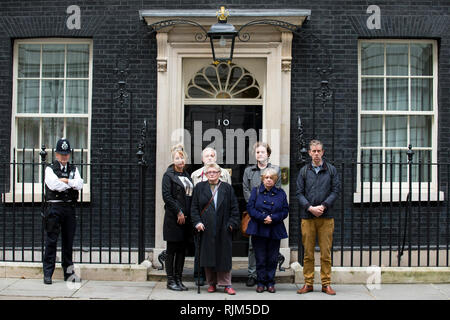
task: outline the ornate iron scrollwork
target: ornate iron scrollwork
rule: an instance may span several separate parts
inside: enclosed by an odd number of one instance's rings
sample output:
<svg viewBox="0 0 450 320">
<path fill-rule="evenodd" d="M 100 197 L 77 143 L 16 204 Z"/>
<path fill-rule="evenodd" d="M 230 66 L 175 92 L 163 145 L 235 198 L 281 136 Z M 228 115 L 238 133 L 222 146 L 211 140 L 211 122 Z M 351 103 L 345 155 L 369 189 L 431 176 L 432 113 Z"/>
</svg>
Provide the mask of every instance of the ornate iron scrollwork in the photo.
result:
<svg viewBox="0 0 450 320">
<path fill-rule="evenodd" d="M 145 165 L 147 164 L 145 158 L 144 160 L 146 142 L 147 128 L 147 120 L 144 120 L 144 125 L 141 129 L 141 139 L 138 145 L 138 151 L 136 154 L 138 158 L 138 164 L 146 166 Z"/>
<path fill-rule="evenodd" d="M 181 19 L 171 19 L 167 20 L 159 21 L 148 26 L 151 28 L 152 32 L 156 32 L 164 28 L 182 24 L 186 24 L 195 26 L 201 29 L 203 33 L 196 33 L 195 36 L 195 40 L 198 42 L 203 42 L 207 40 L 207 31 L 203 26 L 198 23 L 194 21 Z"/>
<path fill-rule="evenodd" d="M 250 26 L 256 25 L 260 25 L 264 24 L 266 25 L 270 25 L 286 29 L 291 32 L 295 34 L 298 34 L 299 27 L 296 25 L 282 21 L 276 20 L 264 19 L 260 19 L 262 20 L 257 20 L 251 21 L 241 26 L 241 27 L 238 31 L 238 36 L 239 40 L 243 42 L 247 42 L 251 39 L 249 33 L 241 33 L 242 30 Z"/>
<path fill-rule="evenodd" d="M 278 255 L 278 263 L 279 271 L 283 271 L 282 272 L 286 270 L 284 269 L 286 268 L 282 267 L 283 262 L 284 264 L 285 258 L 280 252 Z"/>
<path fill-rule="evenodd" d="M 301 166 L 305 164 L 307 160 L 307 154 L 308 152 L 306 147 L 306 143 L 304 137 L 304 131 L 300 116 L 298 116 L 297 121 L 297 126 L 298 132 L 297 139 L 298 147 L 298 151 L 297 166 Z"/>
<path fill-rule="evenodd" d="M 158 261 L 159 261 L 161 265 L 158 269 L 159 270 L 164 270 L 164 262 L 165 262 L 167 258 L 167 254 L 166 250 L 163 250 L 158 256 Z"/>
</svg>

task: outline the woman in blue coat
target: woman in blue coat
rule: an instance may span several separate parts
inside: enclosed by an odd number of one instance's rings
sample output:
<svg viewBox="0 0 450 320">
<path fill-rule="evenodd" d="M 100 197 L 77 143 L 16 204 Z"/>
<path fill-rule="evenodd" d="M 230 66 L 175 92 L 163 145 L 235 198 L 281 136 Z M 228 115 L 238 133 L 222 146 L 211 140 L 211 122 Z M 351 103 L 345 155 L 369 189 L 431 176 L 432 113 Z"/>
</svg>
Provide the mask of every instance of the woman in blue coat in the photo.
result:
<svg viewBox="0 0 450 320">
<path fill-rule="evenodd" d="M 271 293 L 275 293 L 275 277 L 277 262 L 281 239 L 288 237 L 283 220 L 288 216 L 289 207 L 286 194 L 281 188 L 274 187 L 278 179 L 277 171 L 272 168 L 266 168 L 261 175 L 261 186 L 253 188 L 247 206 L 247 210 L 251 218 L 246 231 L 248 235 L 252 235 L 252 243 L 255 253 L 257 277 L 257 292 L 261 293 L 266 289 Z"/>
</svg>

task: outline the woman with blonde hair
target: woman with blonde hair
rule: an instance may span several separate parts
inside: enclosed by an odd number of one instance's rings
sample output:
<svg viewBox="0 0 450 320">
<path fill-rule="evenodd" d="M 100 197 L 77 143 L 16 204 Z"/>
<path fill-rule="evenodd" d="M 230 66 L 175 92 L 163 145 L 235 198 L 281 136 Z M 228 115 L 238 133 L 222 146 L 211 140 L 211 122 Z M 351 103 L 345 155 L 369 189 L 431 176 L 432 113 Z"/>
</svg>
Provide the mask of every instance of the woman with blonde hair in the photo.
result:
<svg viewBox="0 0 450 320">
<path fill-rule="evenodd" d="M 270 163 L 269 161 L 271 153 L 271 147 L 265 142 L 259 141 L 254 144 L 253 149 L 256 161 L 256 164 L 248 166 L 244 171 L 243 180 L 243 193 L 245 201 L 248 203 L 252 189 L 261 185 L 261 174 L 265 168 L 272 168 L 276 170 L 278 178 L 281 176 L 281 171 L 279 167 Z M 256 271 L 256 264 L 255 255 L 252 243 L 251 235 L 249 240 L 248 261 L 248 275 L 247 286 L 251 287 L 255 285 L 257 276 Z M 281 180 L 277 178 L 276 187 L 281 188 Z"/>
<path fill-rule="evenodd" d="M 266 289 L 271 293 L 275 293 L 275 278 L 277 262 L 281 239 L 287 238 L 288 236 L 283 220 L 288 216 L 289 207 L 286 194 L 281 188 L 276 187 L 276 183 L 280 176 L 275 168 L 266 168 L 262 173 L 260 186 L 253 188 L 247 205 L 247 209 L 251 218 L 247 228 L 246 233 L 250 235 L 255 254 L 256 262 L 257 284 L 256 292 L 261 293 Z"/>
<path fill-rule="evenodd" d="M 172 163 L 167 169 L 163 176 L 162 183 L 162 193 L 165 212 L 163 228 L 163 238 L 167 243 L 166 257 L 167 288 L 176 291 L 188 290 L 182 282 L 182 274 L 184 266 L 186 249 L 191 234 L 190 209 L 193 189 L 193 185 L 190 176 L 185 169 L 187 157 L 183 145 L 177 144 L 171 148 Z"/>
</svg>

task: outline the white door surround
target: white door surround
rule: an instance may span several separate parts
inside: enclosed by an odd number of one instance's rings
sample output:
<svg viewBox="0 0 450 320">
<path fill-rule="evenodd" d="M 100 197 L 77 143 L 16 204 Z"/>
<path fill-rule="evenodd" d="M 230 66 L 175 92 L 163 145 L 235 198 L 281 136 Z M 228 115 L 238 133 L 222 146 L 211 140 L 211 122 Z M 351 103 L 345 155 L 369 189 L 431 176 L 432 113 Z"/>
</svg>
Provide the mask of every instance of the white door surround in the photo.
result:
<svg viewBox="0 0 450 320">
<path fill-rule="evenodd" d="M 170 152 L 170 147 L 176 143 L 183 142 L 182 132 L 184 125 L 184 91 L 183 60 L 190 58 L 199 58 L 212 59 L 209 41 L 201 42 L 195 41 L 195 35 L 201 29 L 188 25 L 178 25 L 162 29 L 156 34 L 157 46 L 157 125 L 155 209 L 155 245 L 151 259 L 156 263 L 158 255 L 165 249 L 166 243 L 162 236 L 164 214 L 161 185 L 162 177 L 171 161 Z M 291 63 L 292 33 L 284 29 L 269 25 L 254 25 L 245 30 L 250 34 L 250 41 L 244 42 L 236 41 L 233 57 L 241 61 L 258 58 L 265 60 L 265 75 L 263 113 L 263 129 L 266 134 L 263 138 L 272 148 L 271 162 L 282 167 L 289 167 L 290 161 L 290 118 L 291 80 L 290 67 Z M 240 25 L 258 19 L 270 18 L 287 22 L 300 26 L 310 14 L 310 10 L 258 10 L 254 11 L 238 10 L 230 10 L 228 21 L 238 29 Z M 163 20 L 179 18 L 191 20 L 203 25 L 206 30 L 216 22 L 215 11 L 209 10 L 186 11 L 174 10 L 142 10 L 139 15 L 149 24 Z M 286 258 L 284 266 L 288 266 L 290 262 L 290 252 L 288 240 L 284 239 L 281 243 L 280 251 Z M 283 188 L 289 196 L 289 185 L 283 185 Z M 289 222 L 286 218 L 285 223 L 288 230 Z"/>
</svg>

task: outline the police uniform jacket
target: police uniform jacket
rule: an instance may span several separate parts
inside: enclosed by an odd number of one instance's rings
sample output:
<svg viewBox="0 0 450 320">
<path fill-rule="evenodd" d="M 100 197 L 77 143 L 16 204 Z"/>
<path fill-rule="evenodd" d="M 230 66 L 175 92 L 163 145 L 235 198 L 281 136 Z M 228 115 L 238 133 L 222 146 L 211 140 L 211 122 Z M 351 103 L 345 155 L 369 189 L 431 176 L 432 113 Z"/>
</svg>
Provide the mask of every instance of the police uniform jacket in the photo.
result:
<svg viewBox="0 0 450 320">
<path fill-rule="evenodd" d="M 274 186 L 269 191 L 261 182 L 260 186 L 252 189 L 251 195 L 247 205 L 247 210 L 251 218 L 246 231 L 247 234 L 273 239 L 283 239 L 288 237 L 286 229 L 283 221 L 288 215 L 289 207 L 286 194 L 283 189 Z M 268 224 L 264 224 L 264 220 L 268 215 L 272 218 L 272 223 Z"/>
<path fill-rule="evenodd" d="M 71 201 L 75 202 L 78 198 L 78 191 L 82 189 L 83 185 L 83 179 L 81 178 L 77 168 L 71 164 L 67 162 L 65 172 L 63 172 L 63 166 L 56 160 L 46 168 L 45 173 L 45 177 L 46 199 L 49 202 L 67 202 Z M 59 180 L 61 178 L 68 178 L 68 183 L 65 183 Z"/>
</svg>

